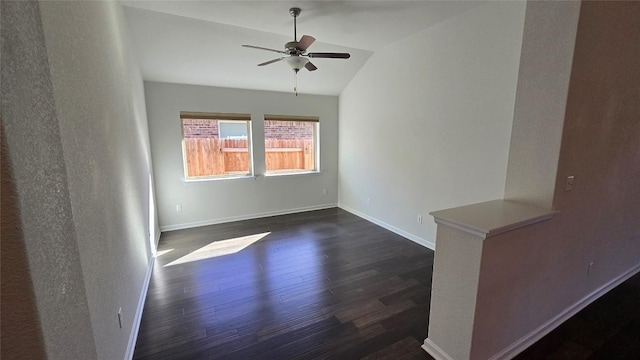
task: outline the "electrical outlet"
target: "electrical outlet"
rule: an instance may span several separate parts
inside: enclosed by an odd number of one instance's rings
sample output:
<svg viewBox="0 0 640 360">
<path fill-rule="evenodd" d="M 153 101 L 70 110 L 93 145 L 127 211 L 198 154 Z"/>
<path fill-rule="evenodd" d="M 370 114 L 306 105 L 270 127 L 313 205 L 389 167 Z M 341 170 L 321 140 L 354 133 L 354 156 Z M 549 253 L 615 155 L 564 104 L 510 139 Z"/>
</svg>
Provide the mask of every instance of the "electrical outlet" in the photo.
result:
<svg viewBox="0 0 640 360">
<path fill-rule="evenodd" d="M 120 307 L 118 311 L 117 317 L 118 315 L 118 321 L 119 327 L 121 330 L 123 326 L 122 321 L 122 308 Z"/>
<path fill-rule="evenodd" d="M 587 272 L 587 276 L 591 276 L 590 275 L 592 271 L 592 268 L 594 264 L 594 262 L 590 262 L 588 266 Z"/>
<path fill-rule="evenodd" d="M 417 215 L 417 222 L 418 224 L 422 224 L 422 215 Z"/>
<path fill-rule="evenodd" d="M 176 212 L 182 212 L 182 205 L 178 204 L 177 206 L 176 204 Z"/>
<path fill-rule="evenodd" d="M 327 195 L 328 192 L 327 189 L 323 189 L 322 192 L 323 195 Z"/>
<path fill-rule="evenodd" d="M 370 199 L 368 196 L 366 200 L 366 205 L 370 205 Z"/>
</svg>

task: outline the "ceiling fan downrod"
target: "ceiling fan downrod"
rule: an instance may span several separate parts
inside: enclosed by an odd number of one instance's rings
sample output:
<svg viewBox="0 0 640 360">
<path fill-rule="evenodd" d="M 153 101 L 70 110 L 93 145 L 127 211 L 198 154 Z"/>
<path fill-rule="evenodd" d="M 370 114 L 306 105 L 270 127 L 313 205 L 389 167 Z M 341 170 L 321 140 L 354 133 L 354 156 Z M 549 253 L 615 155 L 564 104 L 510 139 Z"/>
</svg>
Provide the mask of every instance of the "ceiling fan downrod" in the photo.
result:
<svg viewBox="0 0 640 360">
<path fill-rule="evenodd" d="M 289 9 L 289 11 L 290 15 L 294 17 L 294 42 L 298 41 L 297 40 L 297 20 L 296 22 L 297 16 L 301 13 L 301 9 L 296 7 L 293 7 Z"/>
</svg>

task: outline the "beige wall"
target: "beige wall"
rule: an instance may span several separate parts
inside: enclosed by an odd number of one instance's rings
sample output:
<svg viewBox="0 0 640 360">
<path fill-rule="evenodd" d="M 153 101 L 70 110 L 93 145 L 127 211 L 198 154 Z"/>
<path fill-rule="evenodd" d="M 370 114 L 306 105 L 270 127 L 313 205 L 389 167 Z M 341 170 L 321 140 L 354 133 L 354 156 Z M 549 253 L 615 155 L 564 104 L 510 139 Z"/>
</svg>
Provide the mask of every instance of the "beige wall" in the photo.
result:
<svg viewBox="0 0 640 360">
<path fill-rule="evenodd" d="M 640 270 L 640 65 L 640 2 L 531 2 L 527 4 L 518 88 L 507 174 L 506 198 L 560 211 L 548 220 L 482 239 L 439 224 L 430 319 L 429 337 L 425 342 L 425 348 L 444 358 L 467 359 L 510 359 L 603 294 Z M 505 215 L 488 209 L 477 215 L 489 219 Z M 566 176 L 575 176 L 573 191 L 565 191 Z"/>
<path fill-rule="evenodd" d="M 594 262 L 592 281 L 596 284 L 604 282 L 632 266 L 640 264 L 640 68 L 640 2 L 625 1 L 603 2 L 586 2 L 582 4 L 571 77 L 554 198 L 554 207 L 562 212 L 570 227 L 577 254 L 584 255 L 582 266 L 583 270 L 587 261 Z M 575 175 L 574 191 L 564 192 L 565 177 Z"/>
<path fill-rule="evenodd" d="M 1 171 L 0 196 L 1 204 L 0 231 L 3 237 L 0 243 L 1 271 L 0 307 L 1 331 L 0 358 L 18 360 L 36 360 L 45 359 L 45 351 L 41 328 L 38 316 L 35 298 L 19 213 L 19 202 L 16 191 L 5 136 L 2 130 L 0 167 Z"/>
<path fill-rule="evenodd" d="M 22 242 L 26 252 L 47 359 L 81 358 L 92 359 L 96 357 L 96 350 L 89 313 L 69 195 L 69 188 L 61 141 L 40 10 L 37 2 L 12 2 L 2 1 L 2 125 L 6 138 L 18 201 L 19 217 L 22 227 L 22 237 L 14 240 Z M 18 346 L 29 347 L 31 342 L 27 341 Z"/>
<path fill-rule="evenodd" d="M 129 47 L 121 6 L 116 2 L 6 2 L 2 1 L 2 88 L 3 122 L 15 177 L 25 244 L 47 359 L 121 359 L 125 357 L 149 264 L 150 250 L 149 233 L 156 233 L 149 226 L 149 188 L 150 156 L 142 80 Z M 117 312 L 122 307 L 123 329 L 119 328 Z"/>
<path fill-rule="evenodd" d="M 473 358 L 485 359 L 510 344 L 532 335 L 567 312 L 585 305 L 611 286 L 640 269 L 640 117 L 640 65 L 640 2 L 583 2 L 581 6 L 568 92 L 552 207 L 560 211 L 552 220 L 486 240 L 483 249 L 484 256 L 480 272 L 480 287 L 485 293 L 479 293 L 475 322 Z M 565 177 L 573 174 L 576 180 L 573 191 L 564 192 Z M 511 176 L 516 171 L 527 172 L 527 162 L 508 169 Z M 546 143 L 542 141 L 529 151 L 547 152 Z M 514 134 L 524 135 L 519 122 L 514 121 Z M 516 102 L 537 102 L 534 95 Z M 537 199 L 548 201 L 547 192 L 539 193 Z M 562 5 L 533 3 L 537 6 L 553 7 Z M 537 132 L 529 132 L 530 140 L 538 138 Z M 544 114 L 549 110 L 541 106 L 537 112 Z"/>
</svg>

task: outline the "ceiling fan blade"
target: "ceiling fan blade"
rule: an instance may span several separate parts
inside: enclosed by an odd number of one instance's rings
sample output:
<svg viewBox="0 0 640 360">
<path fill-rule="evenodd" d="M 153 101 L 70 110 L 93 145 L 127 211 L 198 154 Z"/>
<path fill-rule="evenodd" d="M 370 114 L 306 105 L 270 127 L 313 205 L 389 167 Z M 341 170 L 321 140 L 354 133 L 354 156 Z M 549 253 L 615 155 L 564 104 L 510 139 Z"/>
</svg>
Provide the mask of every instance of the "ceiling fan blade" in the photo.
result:
<svg viewBox="0 0 640 360">
<path fill-rule="evenodd" d="M 244 47 L 256 49 L 270 51 L 283 54 L 287 54 L 286 52 L 279 50 L 268 48 L 251 45 L 242 45 L 242 47 Z"/>
<path fill-rule="evenodd" d="M 317 67 L 313 64 L 311 62 L 308 62 L 305 64 L 305 68 L 309 71 L 313 71 L 317 70 Z"/>
<path fill-rule="evenodd" d="M 302 51 L 304 51 L 316 40 L 314 37 L 307 35 L 303 35 L 298 44 L 295 48 Z"/>
<path fill-rule="evenodd" d="M 346 59 L 350 58 L 350 54 L 348 53 L 331 53 L 321 52 L 317 52 L 315 53 L 308 53 L 307 56 L 311 58 L 329 58 Z"/>
<path fill-rule="evenodd" d="M 277 62 L 282 60 L 286 58 L 284 57 L 280 57 L 282 58 L 278 58 L 262 63 L 258 64 L 258 66 L 262 66 Z"/>
</svg>

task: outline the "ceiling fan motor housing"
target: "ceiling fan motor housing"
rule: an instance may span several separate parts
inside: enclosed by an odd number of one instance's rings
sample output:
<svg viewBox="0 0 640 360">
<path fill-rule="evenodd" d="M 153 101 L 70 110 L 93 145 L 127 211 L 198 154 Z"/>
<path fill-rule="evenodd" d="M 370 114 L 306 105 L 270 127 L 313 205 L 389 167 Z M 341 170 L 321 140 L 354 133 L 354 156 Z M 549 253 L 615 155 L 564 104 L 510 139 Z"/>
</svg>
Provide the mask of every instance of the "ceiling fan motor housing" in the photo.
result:
<svg viewBox="0 0 640 360">
<path fill-rule="evenodd" d="M 299 52 L 301 54 L 302 52 L 297 49 L 297 47 L 299 43 L 296 41 L 290 41 L 292 42 L 287 42 L 285 45 L 285 49 L 288 50 L 289 50 L 290 54 L 295 54 Z"/>
</svg>

